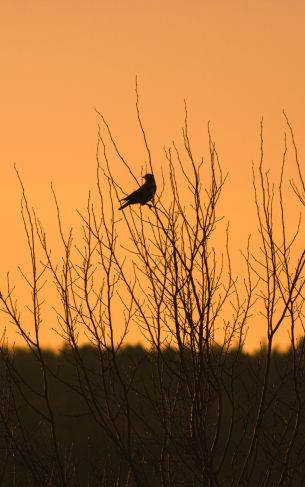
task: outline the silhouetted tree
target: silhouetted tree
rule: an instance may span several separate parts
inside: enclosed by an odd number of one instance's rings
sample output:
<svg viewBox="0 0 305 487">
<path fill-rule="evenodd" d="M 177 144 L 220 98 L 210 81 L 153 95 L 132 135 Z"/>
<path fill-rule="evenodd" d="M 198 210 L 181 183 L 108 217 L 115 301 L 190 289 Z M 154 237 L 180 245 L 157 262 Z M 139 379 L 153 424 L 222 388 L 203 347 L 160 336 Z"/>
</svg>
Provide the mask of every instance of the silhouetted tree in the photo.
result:
<svg viewBox="0 0 305 487">
<path fill-rule="evenodd" d="M 89 197 L 86 211 L 80 214 L 83 225 L 83 241 L 74 245 L 72 229 L 65 235 L 56 197 L 54 193 L 63 252 L 61 264 L 52 255 L 45 232 L 35 213 L 30 210 L 22 182 L 22 214 L 32 265 L 32 275 L 26 277 L 33 301 L 28 306 L 32 314 L 34 332 L 30 334 L 20 314 L 13 287 L 8 280 L 8 288 L 0 294 L 1 308 L 23 339 L 28 353 L 8 350 L 4 339 L 1 351 L 1 476 L 8 485 L 71 486 L 75 485 L 200 486 L 287 486 L 302 485 L 305 477 L 304 452 L 304 342 L 297 339 L 303 328 L 304 279 L 305 249 L 297 252 L 298 226 L 292 239 L 287 236 L 283 190 L 287 149 L 285 140 L 279 187 L 276 191 L 264 166 L 262 125 L 261 130 L 261 161 L 253 167 L 253 181 L 260 245 L 257 253 L 248 245 L 245 254 L 245 279 L 238 280 L 231 267 L 228 226 L 223 228 L 218 208 L 225 179 L 211 134 L 208 128 L 209 153 L 206 161 L 195 159 L 190 142 L 186 109 L 182 151 L 175 144 L 164 151 L 168 171 L 159 175 L 158 192 L 151 203 L 117 215 L 117 202 L 122 196 L 117 170 L 112 163 L 114 157 L 136 182 L 138 174 L 123 156 L 108 124 L 101 113 L 97 152 L 97 176 L 98 202 Z M 40 337 L 42 322 L 41 309 L 45 281 L 54 284 L 60 299 L 56 309 L 59 329 L 65 345 L 59 357 L 42 350 Z M 254 357 L 242 353 L 248 326 L 256 326 L 253 312 L 261 311 L 266 329 L 266 347 Z M 273 344 L 280 328 L 289 325 L 291 350 L 286 354 L 277 354 Z M 146 173 L 158 175 L 140 115 L 137 89 L 136 109 L 147 157 Z M 135 326 L 142 332 L 147 349 L 126 347 L 128 331 Z M 280 218 L 275 222 L 275 194 L 278 200 Z M 295 181 L 291 183 L 302 204 L 302 194 Z M 80 347 L 80 339 L 84 335 L 91 346 Z M 219 244 L 222 230 L 223 249 Z M 304 181 L 299 171 L 301 188 Z"/>
</svg>

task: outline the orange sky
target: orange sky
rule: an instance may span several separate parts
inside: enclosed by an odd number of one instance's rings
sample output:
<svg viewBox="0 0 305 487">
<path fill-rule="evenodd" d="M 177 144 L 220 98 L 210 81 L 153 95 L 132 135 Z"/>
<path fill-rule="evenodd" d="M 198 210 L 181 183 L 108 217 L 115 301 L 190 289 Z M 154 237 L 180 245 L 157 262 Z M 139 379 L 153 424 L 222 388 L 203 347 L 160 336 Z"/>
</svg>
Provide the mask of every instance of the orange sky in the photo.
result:
<svg viewBox="0 0 305 487">
<path fill-rule="evenodd" d="M 255 227 L 251 181 L 251 161 L 259 158 L 259 120 L 264 116 L 267 163 L 276 177 L 281 157 L 285 124 L 281 111 L 285 109 L 293 126 L 301 159 L 304 151 L 305 103 L 305 4 L 303 0 L 149 0 L 145 1 L 101 0 L 12 0 L 0 4 L 0 43 L 1 55 L 0 104 L 1 216 L 3 229 L 0 261 L 2 272 L 1 285 L 8 270 L 16 276 L 18 265 L 23 265 L 27 256 L 19 209 L 20 191 L 13 167 L 15 162 L 22 177 L 32 204 L 36 208 L 50 235 L 55 235 L 56 222 L 49 182 L 54 182 L 65 220 L 72 224 L 79 222 L 75 209 L 84 207 L 89 189 L 95 186 L 95 157 L 98 119 L 94 107 L 103 112 L 125 153 L 140 166 L 145 155 L 136 123 L 134 85 L 138 74 L 142 113 L 151 146 L 157 172 L 166 164 L 162 148 L 180 137 L 184 114 L 183 99 L 188 103 L 191 133 L 197 153 L 205 156 L 207 148 L 206 126 L 209 119 L 224 170 L 230 173 L 225 193 L 227 216 L 231 221 L 233 250 L 237 254 Z M 57 338 L 45 333 L 46 343 L 58 343 Z M 250 343 L 257 344 L 257 331 L 249 337 Z"/>
</svg>

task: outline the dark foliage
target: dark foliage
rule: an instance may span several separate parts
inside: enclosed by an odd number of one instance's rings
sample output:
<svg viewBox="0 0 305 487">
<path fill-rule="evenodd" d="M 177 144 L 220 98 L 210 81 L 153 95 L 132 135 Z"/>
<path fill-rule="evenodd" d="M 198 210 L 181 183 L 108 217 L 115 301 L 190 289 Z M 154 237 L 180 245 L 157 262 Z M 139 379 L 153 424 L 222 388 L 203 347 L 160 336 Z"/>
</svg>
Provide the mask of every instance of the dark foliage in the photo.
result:
<svg viewBox="0 0 305 487">
<path fill-rule="evenodd" d="M 106 351 L 101 355 L 97 349 L 87 346 L 79 349 L 79 357 L 66 347 L 57 356 L 48 350 L 42 354 L 48 377 L 48 395 L 59 446 L 59 460 L 53 449 L 51 427 L 42 376 L 41 362 L 30 352 L 20 349 L 10 352 L 2 349 L 1 374 L 1 412 L 0 469 L 2 485 L 63 485 L 57 470 L 58 460 L 63 465 L 66 485 L 89 486 L 138 485 L 152 486 L 165 485 L 185 486 L 202 485 L 199 459 L 205 458 L 206 475 L 210 480 L 206 485 L 235 485 L 243 460 L 246 455 L 257 412 L 259 394 L 262 384 L 266 355 L 264 351 L 255 355 L 247 355 L 233 350 L 226 356 L 225 365 L 219 368 L 220 352 L 213 350 L 210 368 L 201 378 L 201 388 L 204 425 L 192 424 L 193 418 L 200 419 L 193 410 L 188 391 L 187 376 L 192 373 L 193 356 L 185 349 L 185 361 L 183 365 L 179 354 L 172 349 L 165 350 L 160 354 L 149 352 L 140 347 L 126 347 L 119 352 L 114 363 L 111 354 Z M 292 354 L 272 353 L 269 384 L 264 415 L 254 458 L 248 471 L 244 485 L 277 485 L 291 434 L 295 431 L 294 423 L 299 399 L 304 402 L 305 392 L 304 380 L 296 393 L 293 376 L 294 372 Z M 300 485 L 305 474 L 304 453 L 305 422 L 302 408 L 297 437 L 291 454 L 293 468 L 288 485 Z M 217 447 L 211 456 L 217 414 L 222 416 Z M 164 481 L 163 458 L 166 440 L 168 482 Z M 108 412 L 108 423 L 102 420 L 107 416 L 97 414 L 98 409 Z M 205 430 L 204 439 L 199 437 L 201 426 Z M 119 382 L 119 377 L 124 378 L 125 389 Z M 220 413 L 217 399 L 222 397 Z M 205 404 L 205 389 L 210 390 Z M 85 373 L 89 375 L 86 380 L 81 376 Z M 163 417 L 166 409 L 169 418 Z M 213 374 L 218 379 L 213 383 Z M 212 392 L 215 387 L 215 400 Z M 130 471 L 131 464 L 135 472 Z"/>
</svg>

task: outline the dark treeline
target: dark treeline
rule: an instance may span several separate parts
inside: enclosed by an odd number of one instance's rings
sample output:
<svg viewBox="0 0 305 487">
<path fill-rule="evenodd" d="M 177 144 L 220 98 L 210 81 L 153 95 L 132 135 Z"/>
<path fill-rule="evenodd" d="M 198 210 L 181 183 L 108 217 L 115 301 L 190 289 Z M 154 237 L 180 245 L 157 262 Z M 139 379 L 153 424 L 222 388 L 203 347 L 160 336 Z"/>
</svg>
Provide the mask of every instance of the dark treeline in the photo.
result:
<svg viewBox="0 0 305 487">
<path fill-rule="evenodd" d="M 202 485 L 196 454 L 205 458 L 207 475 L 215 480 L 206 485 L 237 485 L 240 469 L 247 452 L 257 416 L 260 394 L 265 374 L 266 354 L 264 350 L 252 355 L 233 350 L 227 354 L 220 368 L 220 351 L 216 348 L 210 353 L 211 359 L 208 371 L 202 374 L 199 392 L 202 396 L 202 414 L 204 437 L 198 438 L 201 428 L 192 421 L 201 417 L 192 409 L 198 405 L 198 400 L 192 404 L 186 377 L 194 371 L 192 364 L 198 358 L 186 349 L 183 358 L 174 350 L 169 348 L 157 354 L 146 350 L 139 346 L 122 348 L 115 356 L 111 351 L 102 352 L 90 346 L 83 346 L 77 352 L 65 347 L 59 354 L 44 350 L 42 357 L 23 349 L 12 351 L 1 349 L 1 485 L 61 485 L 59 466 L 63 469 L 67 485 L 83 486 L 118 485 Z M 298 404 L 305 396 L 305 382 L 300 380 L 296 391 L 294 373 L 296 353 L 273 353 L 270 363 L 267 395 L 254 458 L 241 485 L 278 485 L 286 452 L 294 434 L 294 443 L 290 453 L 291 470 L 288 485 L 302 485 L 305 473 L 304 460 L 305 420 L 302 408 L 298 428 L 295 424 Z M 220 414 L 222 419 L 215 449 L 215 427 Z M 165 449 L 167 457 L 163 466 Z M 168 484 L 163 480 L 167 474 Z M 53 445 L 56 434 L 56 449 Z"/>
</svg>

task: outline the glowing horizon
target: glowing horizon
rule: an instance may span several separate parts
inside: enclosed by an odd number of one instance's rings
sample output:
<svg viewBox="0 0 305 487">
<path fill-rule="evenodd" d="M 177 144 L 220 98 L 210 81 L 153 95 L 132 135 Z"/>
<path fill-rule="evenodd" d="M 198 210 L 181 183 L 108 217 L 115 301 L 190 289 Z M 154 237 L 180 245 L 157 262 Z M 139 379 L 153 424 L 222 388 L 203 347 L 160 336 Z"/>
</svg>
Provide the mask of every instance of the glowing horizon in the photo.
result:
<svg viewBox="0 0 305 487">
<path fill-rule="evenodd" d="M 257 226 L 251 179 L 251 163 L 260 157 L 260 120 L 264 117 L 265 165 L 271 169 L 271 179 L 278 184 L 284 145 L 284 132 L 288 130 L 282 112 L 284 108 L 293 127 L 301 163 L 304 150 L 303 132 L 305 123 L 304 95 L 305 71 L 302 62 L 305 40 L 303 24 L 305 5 L 300 1 L 259 3 L 252 1 L 191 1 L 147 2 L 133 1 L 127 5 L 121 1 L 109 5 L 93 1 L 89 5 L 82 1 L 42 3 L 36 0 L 25 3 L 17 0 L 1 7 L 2 26 L 0 36 L 3 54 L 3 75 L 1 81 L 1 142 L 0 149 L 2 173 L 1 201 L 3 233 L 1 255 L 1 287 L 5 288 L 6 273 L 10 271 L 13 285 L 19 269 L 28 259 L 20 212 L 20 189 L 14 169 L 14 162 L 24 183 L 29 200 L 45 227 L 52 247 L 57 248 L 58 236 L 55 209 L 49 184 L 53 182 L 65 225 L 80 228 L 80 221 L 76 209 L 81 211 L 86 207 L 88 191 L 95 187 L 97 134 L 99 118 L 94 108 L 99 109 L 109 123 L 119 146 L 140 176 L 146 158 L 135 112 L 135 79 L 138 75 L 141 111 L 158 177 L 166 163 L 163 147 L 168 147 L 174 140 L 181 145 L 181 130 L 184 120 L 184 98 L 188 106 L 190 136 L 197 157 L 207 157 L 207 125 L 209 120 L 224 173 L 229 172 L 222 204 L 231 227 L 232 258 L 238 269 L 240 249 L 244 250 L 249 234 L 254 232 Z M 295 195 L 291 192 L 287 202 L 287 214 L 292 221 L 291 233 L 297 222 Z M 45 331 L 42 335 L 45 345 L 61 346 L 56 334 Z M 261 335 L 254 329 L 249 335 L 249 348 L 258 348 Z M 293 150 L 289 141 L 287 169 L 294 174 Z M 125 174 L 120 183 L 130 190 L 134 182 Z M 279 342 L 285 347 L 285 332 Z M 7 323 L 2 315 L 2 328 Z"/>
</svg>

